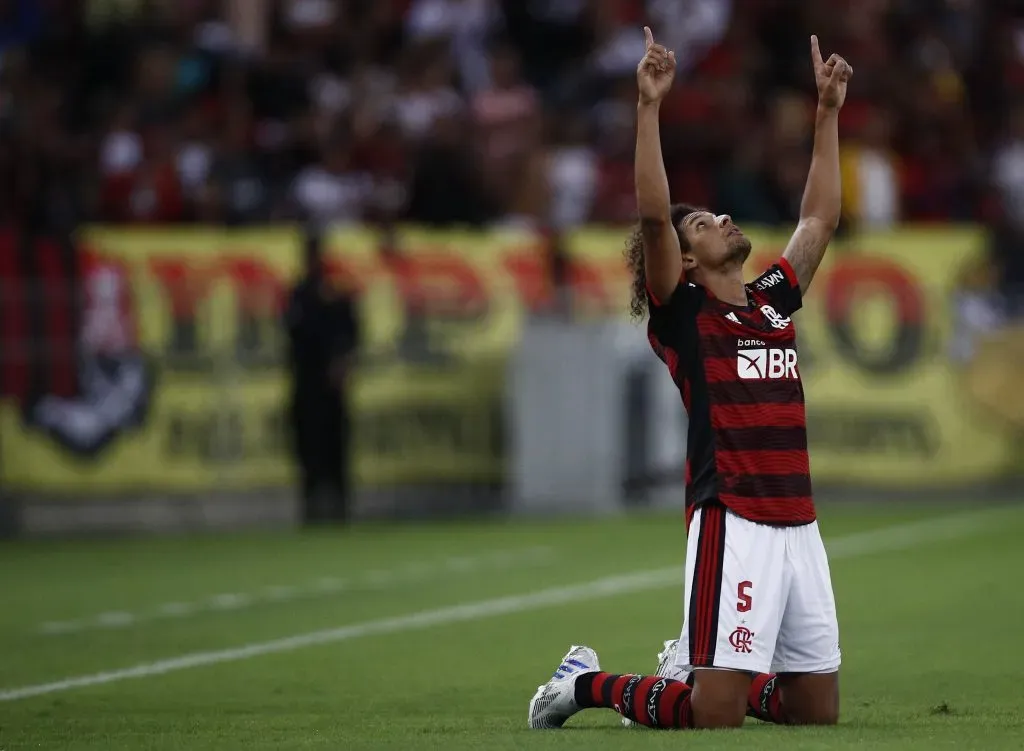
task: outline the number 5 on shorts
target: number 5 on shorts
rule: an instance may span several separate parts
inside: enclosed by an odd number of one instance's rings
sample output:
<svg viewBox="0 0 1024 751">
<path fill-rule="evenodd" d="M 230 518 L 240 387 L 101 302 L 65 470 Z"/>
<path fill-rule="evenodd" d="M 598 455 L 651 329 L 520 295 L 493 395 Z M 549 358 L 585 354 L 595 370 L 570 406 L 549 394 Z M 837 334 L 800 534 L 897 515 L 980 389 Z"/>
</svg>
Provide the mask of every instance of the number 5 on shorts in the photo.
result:
<svg viewBox="0 0 1024 751">
<path fill-rule="evenodd" d="M 736 607 L 737 611 L 743 613 L 750 611 L 752 607 L 752 597 L 749 591 L 753 586 L 751 581 L 746 580 L 739 583 L 737 590 L 737 597 L 738 599 Z"/>
</svg>

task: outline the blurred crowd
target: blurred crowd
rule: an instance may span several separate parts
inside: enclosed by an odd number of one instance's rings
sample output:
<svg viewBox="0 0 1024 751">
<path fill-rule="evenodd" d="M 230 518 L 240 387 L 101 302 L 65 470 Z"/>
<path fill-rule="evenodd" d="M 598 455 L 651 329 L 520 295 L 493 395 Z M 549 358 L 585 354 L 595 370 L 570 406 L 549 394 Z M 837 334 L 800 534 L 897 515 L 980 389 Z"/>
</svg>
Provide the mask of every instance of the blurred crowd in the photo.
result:
<svg viewBox="0 0 1024 751">
<path fill-rule="evenodd" d="M 315 223 L 406 220 L 432 224 L 522 225 L 560 229 L 586 222 L 627 222 L 633 213 L 632 163 L 636 63 L 643 54 L 642 23 L 677 54 L 681 72 L 664 110 L 664 148 L 673 194 L 690 202 L 725 208 L 740 222 L 775 224 L 794 221 L 807 169 L 815 106 L 807 37 L 817 32 L 826 55 L 837 50 L 854 64 L 855 76 L 842 119 L 844 197 L 847 226 L 877 228 L 903 221 L 983 220 L 1002 231 L 996 249 L 1011 276 L 1024 280 L 1018 236 L 1024 227 L 1024 10 L 1008 0 L 386 0 L 0 0 L 0 218 L 60 228 L 94 220 L 133 223 L 217 222 L 235 225 L 293 218 Z"/>
</svg>

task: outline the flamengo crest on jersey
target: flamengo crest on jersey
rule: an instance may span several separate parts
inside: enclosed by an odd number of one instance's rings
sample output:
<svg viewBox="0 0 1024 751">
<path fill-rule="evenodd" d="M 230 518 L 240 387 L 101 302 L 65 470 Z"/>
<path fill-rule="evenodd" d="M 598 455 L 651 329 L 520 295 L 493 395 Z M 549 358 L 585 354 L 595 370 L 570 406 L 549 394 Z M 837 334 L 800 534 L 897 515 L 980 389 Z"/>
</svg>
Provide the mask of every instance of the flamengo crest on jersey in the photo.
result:
<svg viewBox="0 0 1024 751">
<path fill-rule="evenodd" d="M 779 315 L 771 305 L 762 305 L 760 308 L 765 317 L 773 327 L 780 329 L 784 329 L 789 326 L 791 322 L 790 318 Z"/>
</svg>

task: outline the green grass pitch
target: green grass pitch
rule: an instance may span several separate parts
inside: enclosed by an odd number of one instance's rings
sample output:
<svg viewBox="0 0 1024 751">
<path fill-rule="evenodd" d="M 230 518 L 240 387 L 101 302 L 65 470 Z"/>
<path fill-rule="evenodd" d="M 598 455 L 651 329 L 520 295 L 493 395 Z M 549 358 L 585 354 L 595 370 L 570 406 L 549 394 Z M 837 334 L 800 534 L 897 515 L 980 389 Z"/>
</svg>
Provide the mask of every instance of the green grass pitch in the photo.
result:
<svg viewBox="0 0 1024 751">
<path fill-rule="evenodd" d="M 1024 749 L 1024 506 L 825 506 L 820 514 L 839 605 L 843 652 L 841 725 L 823 729 L 778 728 L 750 721 L 741 730 L 713 733 L 626 731 L 610 711 L 590 711 L 575 717 L 563 731 L 536 732 L 525 729 L 527 702 L 538 684 L 545 681 L 570 643 L 588 643 L 599 651 L 606 670 L 649 673 L 662 640 L 678 635 L 682 608 L 681 581 L 684 536 L 681 515 L 641 515 L 601 520 L 359 526 L 347 531 L 88 542 L 17 542 L 0 546 L 0 749 L 189 749 L 646 749 Z"/>
</svg>

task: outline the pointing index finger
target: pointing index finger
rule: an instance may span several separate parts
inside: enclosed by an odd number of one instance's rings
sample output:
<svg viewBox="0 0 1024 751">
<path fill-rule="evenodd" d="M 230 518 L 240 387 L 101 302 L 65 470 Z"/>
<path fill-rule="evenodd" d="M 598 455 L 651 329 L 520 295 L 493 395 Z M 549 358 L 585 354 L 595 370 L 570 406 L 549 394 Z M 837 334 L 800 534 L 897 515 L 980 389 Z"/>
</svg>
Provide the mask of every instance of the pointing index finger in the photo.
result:
<svg viewBox="0 0 1024 751">
<path fill-rule="evenodd" d="M 816 69 L 820 68 L 824 65 L 819 46 L 819 42 L 816 35 L 812 35 L 810 40 L 811 44 L 812 61 Z"/>
<path fill-rule="evenodd" d="M 649 26 L 644 26 L 644 31 L 646 43 L 646 46 L 649 50 L 654 44 L 654 39 L 653 34 Z"/>
</svg>

